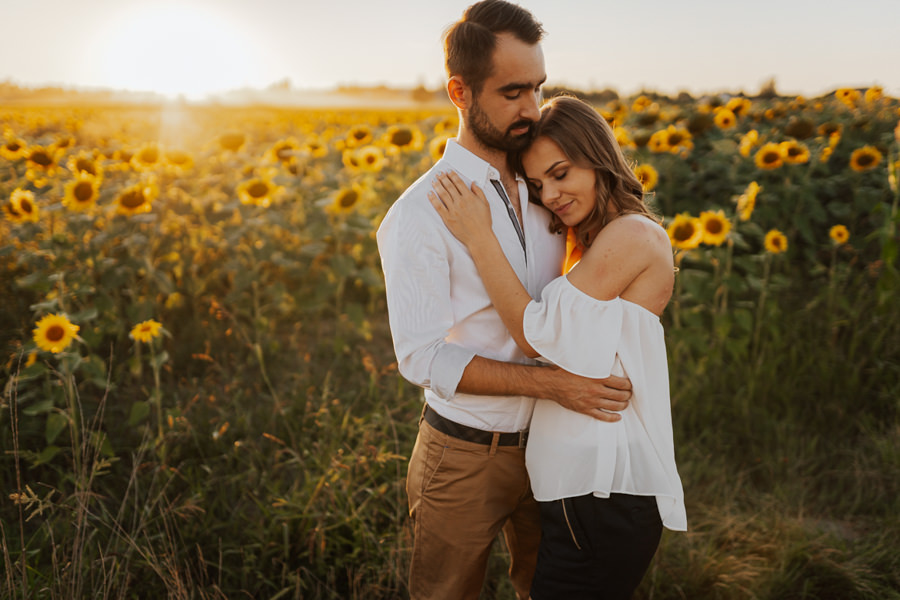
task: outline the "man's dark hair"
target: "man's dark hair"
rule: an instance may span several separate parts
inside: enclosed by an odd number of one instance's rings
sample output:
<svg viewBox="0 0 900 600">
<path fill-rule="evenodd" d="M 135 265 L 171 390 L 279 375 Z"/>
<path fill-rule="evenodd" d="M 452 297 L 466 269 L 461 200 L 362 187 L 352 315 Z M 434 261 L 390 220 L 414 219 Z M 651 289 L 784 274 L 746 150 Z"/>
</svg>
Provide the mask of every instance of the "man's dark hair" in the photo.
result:
<svg viewBox="0 0 900 600">
<path fill-rule="evenodd" d="M 537 22 L 529 11 L 515 4 L 501 0 L 484 0 L 468 7 L 460 20 L 448 28 L 444 36 L 445 66 L 449 77 L 459 76 L 477 95 L 481 90 L 486 79 L 491 76 L 493 65 L 492 59 L 498 33 L 509 33 L 527 44 L 537 44 L 545 34 L 541 24 Z"/>
</svg>

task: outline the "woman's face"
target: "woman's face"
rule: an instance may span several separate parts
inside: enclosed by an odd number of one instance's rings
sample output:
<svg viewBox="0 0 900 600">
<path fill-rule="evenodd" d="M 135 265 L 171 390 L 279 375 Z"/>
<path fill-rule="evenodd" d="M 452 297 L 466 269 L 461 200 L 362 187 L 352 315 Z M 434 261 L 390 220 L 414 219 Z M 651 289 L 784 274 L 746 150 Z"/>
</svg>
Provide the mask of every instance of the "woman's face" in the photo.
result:
<svg viewBox="0 0 900 600">
<path fill-rule="evenodd" d="M 542 136 L 537 138 L 523 155 L 522 164 L 529 183 L 539 191 L 542 204 L 557 215 L 565 225 L 572 227 L 580 223 L 590 215 L 596 205 L 595 174 L 592 169 L 578 166 L 571 162 L 556 143 L 547 137 Z"/>
</svg>

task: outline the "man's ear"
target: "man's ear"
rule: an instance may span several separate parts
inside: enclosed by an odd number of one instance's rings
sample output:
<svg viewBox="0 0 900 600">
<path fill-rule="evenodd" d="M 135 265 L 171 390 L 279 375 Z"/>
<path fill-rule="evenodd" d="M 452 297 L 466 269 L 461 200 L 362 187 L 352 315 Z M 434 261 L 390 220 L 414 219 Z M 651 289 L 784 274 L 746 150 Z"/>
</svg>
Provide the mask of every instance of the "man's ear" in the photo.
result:
<svg viewBox="0 0 900 600">
<path fill-rule="evenodd" d="M 447 90 L 449 98 L 454 105 L 459 109 L 466 110 L 469 106 L 471 99 L 471 90 L 462 80 L 459 76 L 452 76 L 447 83 Z"/>
</svg>

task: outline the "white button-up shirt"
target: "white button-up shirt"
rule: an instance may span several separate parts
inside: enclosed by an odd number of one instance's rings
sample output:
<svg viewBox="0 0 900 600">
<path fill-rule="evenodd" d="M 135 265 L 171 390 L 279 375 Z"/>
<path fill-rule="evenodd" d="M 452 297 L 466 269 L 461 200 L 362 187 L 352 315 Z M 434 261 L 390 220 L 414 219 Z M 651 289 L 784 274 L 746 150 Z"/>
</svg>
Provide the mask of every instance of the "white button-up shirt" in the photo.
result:
<svg viewBox="0 0 900 600">
<path fill-rule="evenodd" d="M 377 232 L 377 240 L 385 277 L 390 325 L 400 373 L 410 382 L 425 388 L 425 400 L 436 412 L 458 423 L 490 431 L 512 432 L 528 428 L 534 406 L 534 399 L 522 396 L 483 396 L 457 393 L 456 388 L 467 365 L 475 355 L 506 362 L 531 364 L 509 334 L 492 304 L 468 251 L 445 226 L 426 196 L 437 173 L 456 171 L 467 184 L 474 182 L 482 189 L 490 204 L 493 230 L 518 277 L 533 298 L 538 298 L 544 286 L 562 273 L 566 237 L 549 232 L 550 212 L 527 201 L 527 189 L 523 180 L 517 180 L 525 240 L 524 249 L 504 201 L 489 180 L 500 179 L 499 170 L 450 139 L 441 160 L 404 192 L 387 213 Z"/>
</svg>

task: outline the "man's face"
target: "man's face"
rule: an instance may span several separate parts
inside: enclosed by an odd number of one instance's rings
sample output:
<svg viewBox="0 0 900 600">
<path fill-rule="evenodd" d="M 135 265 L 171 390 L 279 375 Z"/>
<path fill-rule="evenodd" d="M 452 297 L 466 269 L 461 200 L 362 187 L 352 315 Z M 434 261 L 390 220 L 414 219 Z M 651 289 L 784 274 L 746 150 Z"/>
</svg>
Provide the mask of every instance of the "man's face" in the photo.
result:
<svg viewBox="0 0 900 600">
<path fill-rule="evenodd" d="M 487 147 L 507 152 L 522 149 L 531 141 L 533 126 L 540 116 L 541 87 L 546 79 L 543 54 L 540 45 L 530 45 L 507 33 L 501 33 L 494 51 L 492 75 L 486 79 L 480 92 L 472 97 L 466 116 L 466 124 L 481 144 Z"/>
</svg>

